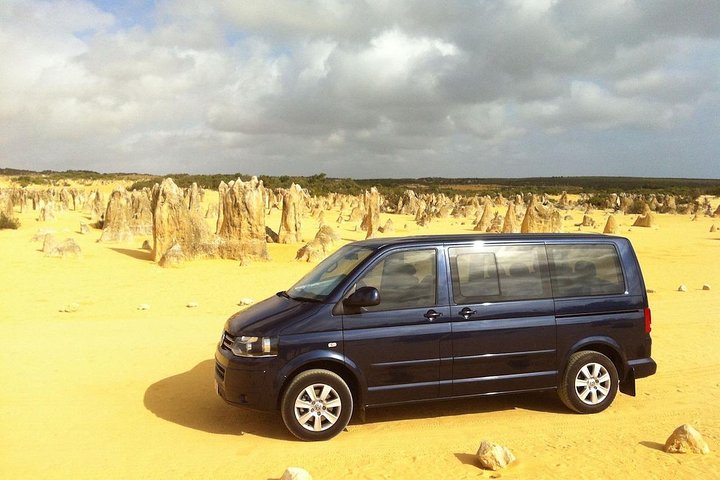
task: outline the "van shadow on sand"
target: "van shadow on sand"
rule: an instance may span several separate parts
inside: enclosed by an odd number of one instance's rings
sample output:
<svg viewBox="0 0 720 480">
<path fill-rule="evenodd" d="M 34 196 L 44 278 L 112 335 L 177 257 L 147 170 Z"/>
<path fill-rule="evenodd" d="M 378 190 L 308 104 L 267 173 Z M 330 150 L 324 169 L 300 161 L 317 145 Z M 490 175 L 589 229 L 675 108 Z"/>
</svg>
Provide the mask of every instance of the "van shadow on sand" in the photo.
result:
<svg viewBox="0 0 720 480">
<path fill-rule="evenodd" d="M 530 392 L 521 394 L 494 395 L 460 399 L 444 400 L 417 403 L 381 408 L 371 408 L 367 410 L 365 423 L 378 423 L 402 420 L 409 420 L 445 417 L 487 413 L 512 410 L 524 410 L 552 414 L 571 415 L 570 411 L 563 406 L 555 392 Z M 356 418 L 352 423 L 359 424 Z"/>
<path fill-rule="evenodd" d="M 285 428 L 279 415 L 237 408 L 227 404 L 216 395 L 213 382 L 214 374 L 214 360 L 207 360 L 200 363 L 189 371 L 160 380 L 147 388 L 144 397 L 144 406 L 158 417 L 173 423 L 194 429 L 216 434 L 239 435 L 246 433 L 260 436 L 287 440 L 293 438 Z"/>
<path fill-rule="evenodd" d="M 144 406 L 161 419 L 190 428 L 216 434 L 239 435 L 246 433 L 276 439 L 290 440 L 295 439 L 286 429 L 278 412 L 258 412 L 228 405 L 216 395 L 213 384 L 214 372 L 214 360 L 205 360 L 189 371 L 160 380 L 147 388 L 144 397 Z M 536 411 L 551 414 L 569 414 L 552 391 L 531 393 L 494 396 L 457 400 L 451 400 L 368 409 L 363 423 L 356 415 L 350 426 L 360 426 L 364 423 L 372 424 L 412 419 L 434 418 L 486 413 L 497 411 L 516 409 Z"/>
</svg>

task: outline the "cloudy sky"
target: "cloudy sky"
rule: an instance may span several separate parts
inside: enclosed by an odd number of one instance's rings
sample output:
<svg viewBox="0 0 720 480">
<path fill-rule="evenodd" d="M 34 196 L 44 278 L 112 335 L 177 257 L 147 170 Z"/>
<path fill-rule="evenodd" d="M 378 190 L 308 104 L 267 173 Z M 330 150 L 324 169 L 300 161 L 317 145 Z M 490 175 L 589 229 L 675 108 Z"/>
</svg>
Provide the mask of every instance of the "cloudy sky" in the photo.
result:
<svg viewBox="0 0 720 480">
<path fill-rule="evenodd" d="M 87 169 L 104 172 L 189 173 L 227 173 L 309 175 L 322 172 L 338 177 L 509 177 L 571 175 L 619 175 L 720 178 L 720 0 L 520 0 L 508 1 L 304 0 L 216 1 L 178 0 L 0 0 L 0 166 L 41 170 Z"/>
</svg>

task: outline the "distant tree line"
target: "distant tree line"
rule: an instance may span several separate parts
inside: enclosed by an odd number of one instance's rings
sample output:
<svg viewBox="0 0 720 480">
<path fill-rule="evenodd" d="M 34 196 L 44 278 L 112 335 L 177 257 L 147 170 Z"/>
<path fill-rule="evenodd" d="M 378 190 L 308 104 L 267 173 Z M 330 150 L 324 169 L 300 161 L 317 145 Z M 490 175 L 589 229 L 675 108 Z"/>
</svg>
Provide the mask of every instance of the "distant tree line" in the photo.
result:
<svg viewBox="0 0 720 480">
<path fill-rule="evenodd" d="M 592 194 L 591 202 L 599 204 L 611 193 L 630 192 L 640 194 L 670 194 L 681 198 L 693 200 L 702 195 L 720 196 L 720 179 L 691 179 L 624 177 L 539 177 L 517 178 L 451 178 L 431 177 L 398 179 L 394 178 L 360 179 L 327 177 L 323 172 L 309 176 L 257 176 L 268 189 L 289 188 L 292 183 L 299 184 L 313 195 L 324 195 L 334 193 L 357 195 L 374 186 L 378 187 L 383 195 L 391 201 L 395 201 L 405 190 L 410 189 L 424 193 L 442 193 L 448 195 L 502 194 L 507 197 L 528 193 L 558 195 L 564 191 L 571 194 Z M 195 183 L 206 189 L 216 189 L 223 180 L 226 184 L 238 178 L 246 182 L 252 176 L 244 173 L 204 175 L 184 174 L 174 174 L 155 176 L 133 173 L 100 173 L 88 170 L 46 171 L 37 172 L 13 169 L 0 169 L 0 175 L 8 176 L 21 185 L 62 185 L 69 181 L 100 180 L 108 182 L 117 181 L 132 181 L 131 189 L 150 188 L 164 178 L 171 177 L 179 187 L 188 187 Z"/>
<path fill-rule="evenodd" d="M 310 176 L 272 176 L 260 175 L 256 177 L 262 181 L 265 187 L 270 189 L 283 188 L 289 188 L 293 183 L 298 184 L 313 195 L 326 195 L 330 193 L 353 194 L 353 195 L 362 193 L 366 187 L 361 186 L 357 181 L 349 178 L 329 178 L 323 173 Z M 195 183 L 202 188 L 216 190 L 222 181 L 226 183 L 239 179 L 245 181 L 252 179 L 251 175 L 237 173 L 235 174 L 197 175 L 185 174 L 172 174 L 154 177 L 148 177 L 133 183 L 130 189 L 141 189 L 146 187 L 151 188 L 155 183 L 159 183 L 165 178 L 171 178 L 180 187 L 188 187 Z"/>
<path fill-rule="evenodd" d="M 123 181 L 134 180 L 147 177 L 147 175 L 132 173 L 108 173 L 106 174 L 88 170 L 74 170 L 58 171 L 46 170 L 38 172 L 27 170 L 4 168 L 0 168 L 0 175 L 7 176 L 22 186 L 36 185 L 63 186 L 69 185 L 68 181 L 74 181 L 80 183 L 84 181 L 95 181 L 97 180 L 110 182 L 115 181 Z"/>
</svg>

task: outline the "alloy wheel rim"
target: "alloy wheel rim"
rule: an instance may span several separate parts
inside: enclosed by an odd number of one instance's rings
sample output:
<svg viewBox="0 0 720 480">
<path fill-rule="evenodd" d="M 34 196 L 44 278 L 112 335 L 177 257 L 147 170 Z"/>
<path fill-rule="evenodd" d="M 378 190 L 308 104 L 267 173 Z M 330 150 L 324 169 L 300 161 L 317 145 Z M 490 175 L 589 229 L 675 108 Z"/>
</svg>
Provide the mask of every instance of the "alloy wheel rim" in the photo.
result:
<svg viewBox="0 0 720 480">
<path fill-rule="evenodd" d="M 602 403 L 607 397 L 610 392 L 611 384 L 611 378 L 607 369 L 602 365 L 598 363 L 588 363 L 581 368 L 578 372 L 575 379 L 575 390 L 578 397 L 583 403 L 593 406 Z"/>
<path fill-rule="evenodd" d="M 316 432 L 324 431 L 330 428 L 337 423 L 342 409 L 342 402 L 339 395 L 335 389 L 326 384 L 319 383 L 308 386 L 299 393 L 294 403 L 294 415 L 299 424 L 306 430 Z"/>
</svg>

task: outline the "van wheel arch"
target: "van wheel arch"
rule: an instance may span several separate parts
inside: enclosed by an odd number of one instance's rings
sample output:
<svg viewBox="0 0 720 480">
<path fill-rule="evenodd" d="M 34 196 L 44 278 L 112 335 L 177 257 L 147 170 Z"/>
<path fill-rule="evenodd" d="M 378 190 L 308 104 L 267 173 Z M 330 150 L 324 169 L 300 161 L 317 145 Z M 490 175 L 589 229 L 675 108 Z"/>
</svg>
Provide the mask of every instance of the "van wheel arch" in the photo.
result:
<svg viewBox="0 0 720 480">
<path fill-rule="evenodd" d="M 557 378 L 561 381 L 564 370 L 567 366 L 572 356 L 577 353 L 583 351 L 591 351 L 601 353 L 610 359 L 613 363 L 617 372 L 619 379 L 621 382 L 625 379 L 627 372 L 626 365 L 618 349 L 614 345 L 607 343 L 600 343 L 596 342 L 577 346 L 568 353 L 565 359 L 563 370 L 559 372 L 559 377 Z"/>
<path fill-rule="evenodd" d="M 309 370 L 326 370 L 334 373 L 341 377 L 348 386 L 352 395 L 356 413 L 364 408 L 362 391 L 358 380 L 351 370 L 341 363 L 330 361 L 315 361 L 303 365 L 292 371 L 286 378 L 279 393 L 277 402 L 277 409 L 281 409 L 281 402 L 287 388 L 298 375 Z"/>
</svg>

